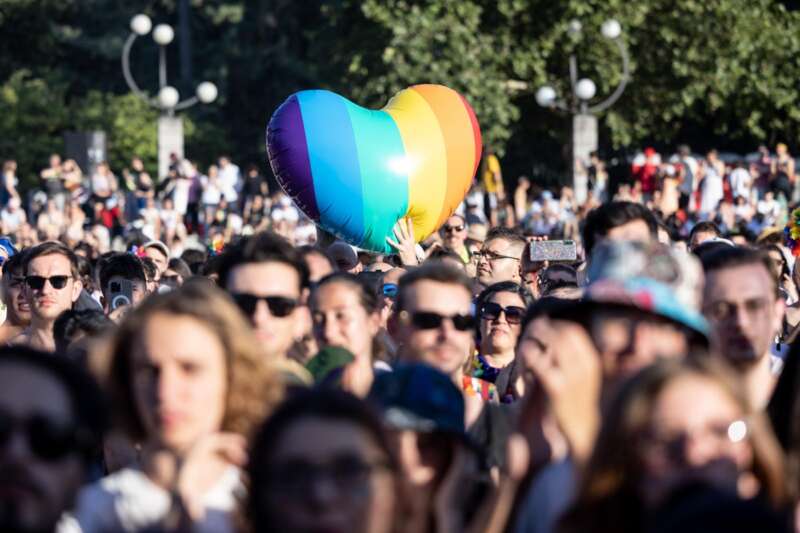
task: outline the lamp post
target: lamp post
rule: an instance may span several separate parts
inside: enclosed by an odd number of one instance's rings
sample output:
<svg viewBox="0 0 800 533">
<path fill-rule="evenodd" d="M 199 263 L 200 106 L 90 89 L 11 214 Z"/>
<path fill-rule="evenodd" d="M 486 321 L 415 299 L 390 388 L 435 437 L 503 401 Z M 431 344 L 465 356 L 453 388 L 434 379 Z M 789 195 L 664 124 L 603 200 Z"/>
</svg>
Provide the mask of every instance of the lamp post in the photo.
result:
<svg viewBox="0 0 800 533">
<path fill-rule="evenodd" d="M 588 177 L 585 171 L 590 153 L 598 149 L 597 115 L 610 107 L 620 98 L 629 80 L 629 60 L 627 51 L 621 38 L 622 29 L 618 21 L 611 19 L 604 22 L 601 27 L 602 35 L 616 44 L 621 55 L 623 72 L 619 83 L 614 91 L 604 100 L 591 106 L 591 101 L 596 96 L 596 85 L 590 78 L 579 78 L 576 54 L 571 54 L 569 60 L 570 84 L 572 94 L 566 99 L 560 99 L 555 89 L 549 85 L 544 85 L 538 89 L 535 96 L 538 104 L 543 107 L 556 109 L 569 113 L 572 118 L 571 169 L 575 197 L 578 202 L 585 201 L 588 191 Z M 582 26 L 579 21 L 574 20 L 569 23 L 568 33 L 577 39 L 581 36 Z"/>
<path fill-rule="evenodd" d="M 181 159 L 184 154 L 184 141 L 182 120 L 175 116 L 175 112 L 189 107 L 199 102 L 206 104 L 213 102 L 218 94 L 217 86 L 207 80 L 199 84 L 193 96 L 181 102 L 179 92 L 175 87 L 168 85 L 167 73 L 166 48 L 174 39 L 174 29 L 166 24 L 160 24 L 153 28 L 151 19 L 147 15 L 138 14 L 132 18 L 130 25 L 131 32 L 124 45 L 122 55 L 122 69 L 125 80 L 131 91 L 150 105 L 162 111 L 158 123 L 158 175 L 160 180 L 167 175 L 170 162 L 170 154 L 174 153 Z M 130 66 L 130 53 L 135 40 L 150 33 L 152 28 L 152 38 L 159 46 L 159 91 L 154 99 L 149 96 L 139 88 L 131 73 Z"/>
</svg>

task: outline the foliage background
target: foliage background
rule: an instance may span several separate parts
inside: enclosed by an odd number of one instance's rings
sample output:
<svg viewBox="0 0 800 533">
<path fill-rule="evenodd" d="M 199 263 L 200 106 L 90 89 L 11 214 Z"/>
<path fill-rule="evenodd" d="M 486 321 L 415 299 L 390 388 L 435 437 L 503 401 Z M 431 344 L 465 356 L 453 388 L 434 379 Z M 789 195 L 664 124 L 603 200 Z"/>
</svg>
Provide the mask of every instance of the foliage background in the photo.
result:
<svg viewBox="0 0 800 533">
<path fill-rule="evenodd" d="M 615 47 L 600 36 L 600 24 L 612 16 L 620 21 L 631 58 L 632 81 L 620 101 L 601 117 L 601 147 L 608 157 L 647 144 L 665 150 L 685 141 L 698 153 L 711 147 L 744 153 L 761 143 L 787 142 L 795 154 L 800 148 L 800 14 L 773 0 L 286 0 L 1 0 L 0 11 L 0 105 L 0 158 L 17 158 L 23 183 L 31 185 L 50 152 L 63 150 L 63 131 L 101 129 L 109 134 L 109 160 L 118 172 L 136 152 L 155 168 L 157 113 L 129 94 L 121 74 L 120 57 L 131 17 L 139 11 L 177 27 L 180 2 L 188 2 L 191 34 L 191 65 L 180 65 L 177 43 L 169 46 L 170 82 L 187 96 L 201 80 L 212 80 L 221 90 L 214 105 L 194 107 L 185 113 L 188 155 L 206 166 L 216 154 L 229 153 L 241 164 L 256 163 L 266 170 L 264 130 L 272 111 L 293 91 L 311 88 L 333 89 L 362 105 L 380 107 L 399 89 L 418 82 L 444 83 L 464 93 L 475 109 L 486 141 L 503 156 L 505 175 L 512 179 L 522 172 L 550 185 L 564 179 L 568 118 L 537 107 L 534 90 L 547 81 L 566 94 L 567 56 L 577 53 L 581 72 L 596 81 L 599 95 L 610 94 L 620 77 L 620 63 Z M 132 59 L 135 77 L 142 87 L 156 88 L 156 47 L 149 38 L 137 40 Z M 581 41 L 569 38 L 566 30 L 571 19 L 581 20 L 584 30 Z M 180 75 L 188 67 L 194 82 Z"/>
</svg>

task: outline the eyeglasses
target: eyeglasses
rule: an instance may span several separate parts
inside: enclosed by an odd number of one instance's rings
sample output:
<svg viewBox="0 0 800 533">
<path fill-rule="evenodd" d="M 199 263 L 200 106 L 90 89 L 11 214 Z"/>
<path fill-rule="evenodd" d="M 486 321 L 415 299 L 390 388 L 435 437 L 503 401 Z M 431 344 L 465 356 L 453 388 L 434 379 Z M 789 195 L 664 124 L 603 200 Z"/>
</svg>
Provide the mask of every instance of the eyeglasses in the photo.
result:
<svg viewBox="0 0 800 533">
<path fill-rule="evenodd" d="M 393 283 L 386 283 L 382 285 L 382 292 L 384 296 L 393 300 L 396 298 L 398 291 L 398 285 Z"/>
<path fill-rule="evenodd" d="M 67 283 L 71 278 L 71 276 L 61 275 L 48 277 L 40 276 L 27 276 L 25 279 L 26 284 L 33 290 L 41 290 L 44 288 L 45 282 L 49 282 L 52 287 L 57 290 L 60 290 L 66 287 Z"/>
<path fill-rule="evenodd" d="M 477 259 L 485 258 L 487 261 L 492 262 L 502 259 L 510 259 L 518 261 L 521 259 L 519 258 L 500 254 L 487 250 L 480 250 L 474 254 L 479 258 Z"/>
<path fill-rule="evenodd" d="M 465 228 L 463 225 L 459 226 L 449 226 L 445 225 L 447 226 L 443 226 L 443 230 L 447 233 L 460 232 L 464 230 Z"/>
<path fill-rule="evenodd" d="M 315 464 L 302 460 L 293 460 L 281 465 L 271 468 L 271 488 L 275 495 L 297 498 L 307 498 L 313 487 L 322 480 L 330 481 L 336 488 L 336 492 L 340 497 L 365 496 L 369 494 L 365 489 L 369 486 L 371 474 L 377 471 L 392 470 L 389 461 L 380 461 L 368 462 L 356 456 L 345 455 L 334 459 L 327 464 Z"/>
<path fill-rule="evenodd" d="M 501 314 L 505 314 L 507 323 L 516 325 L 521 323 L 526 311 L 524 307 L 514 306 L 502 307 L 500 304 L 489 302 L 483 305 L 481 309 L 481 318 L 491 321 L 497 320 Z"/>
<path fill-rule="evenodd" d="M 57 461 L 72 453 L 85 449 L 88 442 L 88 438 L 81 438 L 81 433 L 68 424 L 53 420 L 43 415 L 35 415 L 25 419 L 17 419 L 5 413 L 0 413 L 0 448 L 6 447 L 16 431 L 24 431 L 30 450 L 39 458 L 46 461 Z"/>
<path fill-rule="evenodd" d="M 233 293 L 231 295 L 235 302 L 246 315 L 251 316 L 255 313 L 259 301 L 264 301 L 267 305 L 271 314 L 277 317 L 283 318 L 292 313 L 299 304 L 297 300 L 285 297 L 277 296 L 259 296 L 247 293 Z"/>
<path fill-rule="evenodd" d="M 683 460 L 685 452 L 685 445 L 687 440 L 701 438 L 706 439 L 708 443 L 718 447 L 727 446 L 741 442 L 748 436 L 750 429 L 745 419 L 738 419 L 731 422 L 719 422 L 710 424 L 703 428 L 690 433 L 686 432 L 680 432 L 673 434 L 659 434 L 658 430 L 649 432 L 645 436 L 645 444 L 649 452 L 655 452 L 672 461 L 679 462 Z"/>
<path fill-rule="evenodd" d="M 459 314 L 448 316 L 443 315 L 433 312 L 420 312 L 408 313 L 404 311 L 403 315 L 409 317 L 411 323 L 415 328 L 426 330 L 439 328 L 445 319 L 450 319 L 455 329 L 459 331 L 467 331 L 475 328 L 475 319 L 472 315 L 466 314 Z"/>
</svg>

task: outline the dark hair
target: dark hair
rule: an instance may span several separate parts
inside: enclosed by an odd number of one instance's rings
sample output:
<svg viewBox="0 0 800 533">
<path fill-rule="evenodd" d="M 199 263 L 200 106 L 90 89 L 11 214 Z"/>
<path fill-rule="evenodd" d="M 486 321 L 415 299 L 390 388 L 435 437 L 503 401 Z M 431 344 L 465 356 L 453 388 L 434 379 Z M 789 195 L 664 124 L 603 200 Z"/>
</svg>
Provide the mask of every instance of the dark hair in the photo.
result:
<svg viewBox="0 0 800 533">
<path fill-rule="evenodd" d="M 185 280 L 192 276 L 192 272 L 190 268 L 184 260 L 179 258 L 171 258 L 168 263 L 168 270 L 172 270 L 176 272 Z"/>
<path fill-rule="evenodd" d="M 704 271 L 707 277 L 713 271 L 726 269 L 749 265 L 763 265 L 773 285 L 773 294 L 778 295 L 779 285 L 778 280 L 774 278 L 772 269 L 773 265 L 772 260 L 766 251 L 742 247 L 730 246 L 725 246 L 725 248 L 720 248 L 701 255 L 700 258 Z"/>
<path fill-rule="evenodd" d="M 298 253 L 304 260 L 310 255 L 316 255 L 326 260 L 334 272 L 338 270 L 338 268 L 335 261 L 329 253 L 324 249 L 311 245 L 305 245 L 297 248 Z"/>
<path fill-rule="evenodd" d="M 657 239 L 657 221 L 651 212 L 641 204 L 625 201 L 617 201 L 604 204 L 590 211 L 586 218 L 582 233 L 583 244 L 587 257 L 589 257 L 599 237 L 605 237 L 611 229 L 615 228 L 636 220 L 645 221 L 652 236 Z"/>
<path fill-rule="evenodd" d="M 524 331 L 531 322 L 536 319 L 542 317 L 561 318 L 565 316 L 571 316 L 576 319 L 574 312 L 578 308 L 576 300 L 567 300 L 551 296 L 547 296 L 538 299 L 535 303 L 528 307 L 525 315 L 521 323 L 521 331 Z M 518 340 L 522 338 L 521 334 Z"/>
<path fill-rule="evenodd" d="M 155 262 L 152 258 L 148 257 L 141 257 L 140 260 L 145 274 L 146 280 L 144 281 L 153 280 L 158 276 L 159 269 Z"/>
<path fill-rule="evenodd" d="M 218 270 L 218 284 L 226 289 L 230 272 L 239 265 L 251 263 L 278 262 L 288 265 L 297 272 L 299 280 L 299 291 L 308 286 L 309 272 L 305 261 L 286 239 L 272 232 L 261 232 L 242 240 L 221 255 Z"/>
<path fill-rule="evenodd" d="M 27 250 L 25 250 L 10 257 L 2 264 L 2 277 L 8 281 L 16 274 L 19 276 L 24 274 L 23 266 L 24 262 L 24 255 Z"/>
<path fill-rule="evenodd" d="M 106 400 L 102 390 L 96 382 L 87 372 L 71 361 L 62 353 L 49 353 L 22 346 L 21 345 L 0 347 L 0 363 L 16 363 L 33 367 L 53 377 L 65 387 L 70 398 L 75 416 L 75 421 L 79 431 L 84 460 L 87 465 L 93 458 L 93 453 L 101 443 L 104 435 L 109 426 L 109 417 Z"/>
<path fill-rule="evenodd" d="M 502 239 L 507 241 L 513 244 L 517 244 L 524 247 L 527 243 L 527 242 L 522 233 L 517 229 L 515 229 L 500 226 L 490 229 L 483 243 L 487 243 L 493 240 Z"/>
<path fill-rule="evenodd" d="M 199 274 L 201 271 L 207 259 L 207 255 L 204 250 L 192 249 L 188 249 L 183 251 L 180 257 L 189 267 L 193 274 Z"/>
<path fill-rule="evenodd" d="M 62 243 L 54 241 L 47 241 L 28 249 L 24 257 L 23 264 L 23 274 L 27 276 L 30 263 L 36 258 L 51 255 L 61 255 L 65 257 L 69 260 L 72 278 L 79 279 L 78 264 L 77 257 L 72 250 Z"/>
<path fill-rule="evenodd" d="M 700 221 L 693 227 L 689 235 L 690 243 L 695 234 L 700 232 L 709 233 L 713 233 L 716 237 L 720 237 L 722 233 L 719 227 L 714 222 L 710 221 Z"/>
<path fill-rule="evenodd" d="M 527 308 L 531 304 L 533 300 L 531 295 L 527 289 L 519 284 L 511 281 L 504 281 L 489 285 L 479 294 L 476 300 L 476 307 L 480 310 L 481 308 L 494 294 L 502 292 L 507 292 L 515 294 L 521 298 L 523 302 L 523 306 Z"/>
<path fill-rule="evenodd" d="M 313 308 L 318 291 L 324 286 L 337 283 L 350 286 L 357 292 L 360 304 L 368 314 L 376 313 L 380 308 L 381 302 L 376 291 L 364 277 L 360 277 L 347 272 L 334 272 L 322 278 L 314 288 L 311 295 L 310 301 Z"/>
<path fill-rule="evenodd" d="M 769 251 L 774 251 L 778 252 L 781 258 L 781 275 L 791 276 L 791 272 L 789 268 L 788 263 L 786 256 L 784 252 L 780 246 L 776 244 L 767 244 L 760 247 L 764 251 L 769 255 Z"/>
<path fill-rule="evenodd" d="M 410 270 L 399 279 L 397 298 L 395 304 L 395 311 L 400 311 L 404 310 L 407 303 L 408 292 L 413 285 L 422 281 L 429 281 L 460 286 L 471 295 L 472 293 L 472 281 L 464 271 L 453 266 L 438 262 L 424 264 L 417 268 Z"/>
<path fill-rule="evenodd" d="M 276 452 L 281 440 L 292 425 L 303 419 L 318 418 L 352 423 L 363 429 L 371 437 L 386 456 L 391 470 L 397 472 L 398 464 L 379 415 L 371 405 L 345 392 L 332 389 L 299 389 L 278 406 L 257 430 L 248 454 L 248 463 L 245 468 L 249 484 L 244 509 L 253 531 L 270 531 L 275 528 L 276 518 L 271 514 L 272 510 L 265 504 L 265 493 L 271 489 L 271 461 Z"/>
<path fill-rule="evenodd" d="M 447 258 L 457 261 L 462 264 L 464 263 L 462 257 L 454 251 L 441 248 L 436 248 L 428 257 L 425 261 L 441 261 Z"/>
<path fill-rule="evenodd" d="M 102 311 L 96 310 L 74 310 L 70 309 L 63 312 L 59 315 L 54 324 L 53 329 L 56 351 L 66 353 L 69 345 L 79 333 L 83 333 L 89 336 L 95 336 L 109 329 L 114 327 L 114 322 L 105 315 Z"/>
<path fill-rule="evenodd" d="M 143 261 L 135 255 L 127 253 L 118 253 L 104 260 L 100 266 L 99 274 L 100 290 L 104 292 L 107 288 L 109 280 L 113 277 L 117 276 L 130 281 L 140 281 L 144 283 L 148 282 Z"/>
<path fill-rule="evenodd" d="M 75 247 L 75 252 L 82 250 L 86 255 L 89 260 L 93 260 L 95 257 L 95 251 L 91 245 L 84 241 L 80 241 Z"/>
</svg>

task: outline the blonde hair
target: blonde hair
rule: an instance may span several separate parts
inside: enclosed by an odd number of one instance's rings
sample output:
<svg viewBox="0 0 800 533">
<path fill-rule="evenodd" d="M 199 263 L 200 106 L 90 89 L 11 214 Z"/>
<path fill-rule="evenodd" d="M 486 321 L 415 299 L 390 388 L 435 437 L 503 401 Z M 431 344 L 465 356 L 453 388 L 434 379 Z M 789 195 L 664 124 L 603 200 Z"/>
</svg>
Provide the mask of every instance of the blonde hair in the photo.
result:
<svg viewBox="0 0 800 533">
<path fill-rule="evenodd" d="M 132 355 L 137 341 L 154 315 L 167 314 L 190 317 L 200 322 L 219 339 L 225 351 L 227 375 L 227 397 L 221 430 L 249 436 L 252 431 L 283 397 L 283 386 L 279 373 L 267 359 L 244 316 L 226 294 L 209 282 L 196 281 L 185 284 L 175 291 L 151 296 L 126 316 L 113 337 L 105 346 L 105 358 L 110 361 L 108 384 L 113 399 L 118 423 L 133 441 L 143 441 L 147 436 L 134 400 L 132 385 Z"/>
</svg>

